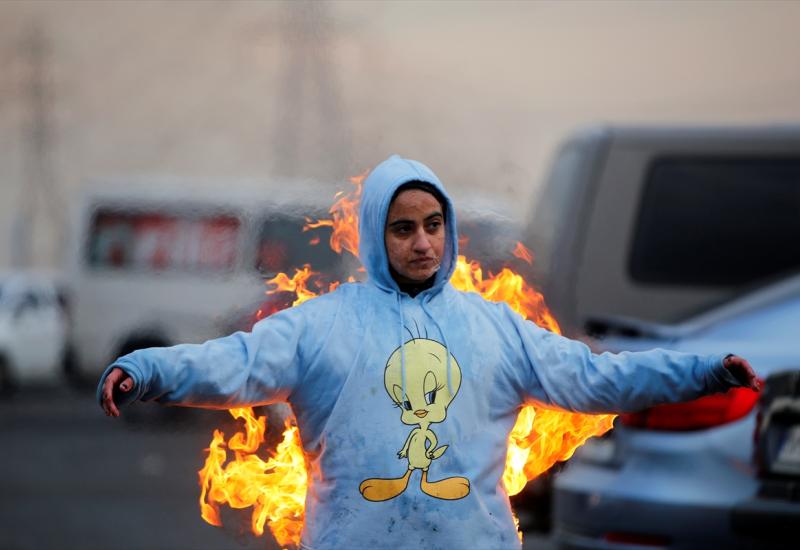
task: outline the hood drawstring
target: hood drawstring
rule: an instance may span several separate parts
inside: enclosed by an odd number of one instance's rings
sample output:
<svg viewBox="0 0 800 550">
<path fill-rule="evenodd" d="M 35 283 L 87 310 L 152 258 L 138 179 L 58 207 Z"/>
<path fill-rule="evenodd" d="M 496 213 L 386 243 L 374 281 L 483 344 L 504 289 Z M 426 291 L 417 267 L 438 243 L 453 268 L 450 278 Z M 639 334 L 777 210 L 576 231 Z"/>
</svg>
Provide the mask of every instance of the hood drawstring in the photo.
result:
<svg viewBox="0 0 800 550">
<path fill-rule="evenodd" d="M 439 331 L 442 338 L 446 353 L 447 381 L 448 391 L 451 397 L 453 394 L 451 382 L 451 363 L 449 346 L 445 335 L 435 316 L 428 311 L 425 306 L 427 295 L 421 300 L 420 304 L 423 311 L 433 322 Z"/>
<path fill-rule="evenodd" d="M 403 400 L 407 400 L 406 391 L 406 375 L 404 345 L 404 336 L 403 331 L 405 327 L 401 293 L 396 294 L 400 320 L 399 331 L 399 342 L 401 361 L 401 388 Z M 445 334 L 437 320 L 425 306 L 426 301 L 424 296 L 420 301 L 421 310 L 431 319 L 441 335 L 446 354 L 447 389 L 450 395 L 453 395 L 451 379 L 451 355 Z"/>
<path fill-rule="evenodd" d="M 400 319 L 399 332 L 400 349 L 401 359 L 401 384 L 402 398 L 405 402 L 406 398 L 406 372 L 405 367 L 404 344 L 404 336 L 403 332 L 404 328 L 404 319 L 401 293 L 396 293 L 399 312 L 399 321 Z"/>
</svg>

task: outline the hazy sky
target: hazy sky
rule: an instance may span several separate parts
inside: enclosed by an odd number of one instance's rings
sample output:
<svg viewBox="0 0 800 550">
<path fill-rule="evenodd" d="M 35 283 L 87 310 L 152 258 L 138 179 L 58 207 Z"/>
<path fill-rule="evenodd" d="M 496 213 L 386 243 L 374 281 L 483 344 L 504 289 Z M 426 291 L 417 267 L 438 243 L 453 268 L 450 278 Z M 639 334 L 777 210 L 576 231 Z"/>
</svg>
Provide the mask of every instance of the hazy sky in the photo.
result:
<svg viewBox="0 0 800 550">
<path fill-rule="evenodd" d="M 136 182 L 171 176 L 190 187 L 232 185 L 244 179 L 263 181 L 266 190 L 275 176 L 312 177 L 338 183 L 396 152 L 430 163 L 458 197 L 476 192 L 495 195 L 514 218 L 525 216 L 556 145 L 578 126 L 595 123 L 783 123 L 800 121 L 800 2 L 336 2 L 322 3 L 236 2 L 58 2 L 0 2 L 0 119 L 0 268 L 10 264 L 9 236 L 20 205 L 20 192 L 32 189 L 39 165 L 30 131 L 37 116 L 45 128 L 47 160 L 55 191 L 44 193 L 34 202 L 36 263 L 50 266 L 55 260 L 55 234 L 64 231 L 46 212 L 53 202 L 66 211 L 86 182 L 120 178 Z M 49 52 L 42 63 L 47 101 L 38 108 L 33 100 L 31 33 L 38 27 Z"/>
</svg>

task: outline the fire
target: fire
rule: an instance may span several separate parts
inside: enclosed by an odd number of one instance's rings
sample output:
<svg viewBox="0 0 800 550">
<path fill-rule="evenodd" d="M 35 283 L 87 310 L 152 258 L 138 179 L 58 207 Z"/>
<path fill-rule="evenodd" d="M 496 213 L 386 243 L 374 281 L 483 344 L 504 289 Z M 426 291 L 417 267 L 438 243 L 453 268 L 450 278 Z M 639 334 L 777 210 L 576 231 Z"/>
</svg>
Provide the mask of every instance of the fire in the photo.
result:
<svg viewBox="0 0 800 550">
<path fill-rule="evenodd" d="M 365 172 L 349 179 L 356 188 L 349 193 L 339 192 L 335 195 L 336 200 L 329 210 L 332 218 L 314 221 L 308 219 L 304 231 L 321 227 L 332 227 L 332 234 L 330 240 L 330 245 L 333 250 L 340 254 L 345 250 L 357 257 L 358 253 L 358 209 L 364 180 L 369 172 Z"/>
<path fill-rule="evenodd" d="M 200 497 L 201 515 L 209 523 L 220 526 L 218 506 L 225 503 L 233 508 L 253 507 L 251 531 L 261 536 L 265 520 L 280 545 L 298 545 L 303 523 L 307 468 L 296 426 L 287 423 L 286 431 L 272 458 L 265 461 L 255 454 L 263 440 L 266 423 L 263 417 L 256 418 L 251 409 L 232 409 L 230 414 L 245 421 L 245 432 L 236 434 L 225 443 L 223 433 L 216 429 L 209 450 L 205 466 L 200 472 L 201 493 Z M 590 437 L 600 435 L 611 429 L 614 415 L 588 415 L 525 405 L 521 410 L 510 435 L 503 481 L 509 496 L 519 493 L 529 481 L 547 470 L 556 462 L 566 460 Z M 546 306 L 542 294 L 528 284 L 521 275 L 506 267 L 497 274 L 484 275 L 480 264 L 459 254 L 451 283 L 459 290 L 478 293 L 490 301 L 504 301 L 517 313 L 546 329 L 560 334 L 559 325 Z M 330 247 L 337 252 L 347 251 L 358 256 L 358 206 L 365 174 L 350 179 L 356 189 L 349 193 L 337 193 L 335 202 L 330 209 L 331 219 L 308 220 L 304 231 L 321 227 L 332 227 Z M 306 264 L 291 277 L 282 272 L 270 280 L 267 295 L 286 291 L 295 295 L 293 306 L 319 295 L 326 287 L 318 274 Z M 533 263 L 533 254 L 519 242 L 511 254 L 529 264 Z M 327 284 L 327 291 L 334 291 L 339 282 Z M 229 462 L 226 448 L 234 454 Z"/>
<path fill-rule="evenodd" d="M 532 252 L 520 242 L 517 242 L 516 246 L 511 255 L 521 259 L 532 266 L 534 257 Z"/>
<path fill-rule="evenodd" d="M 310 266 L 307 264 L 300 269 L 295 269 L 295 275 L 290 278 L 284 273 L 280 273 L 275 277 L 266 282 L 274 287 L 266 291 L 266 295 L 271 295 L 281 292 L 286 292 L 293 293 L 296 297 L 290 306 L 294 307 L 312 298 L 319 296 L 319 292 L 315 292 L 308 288 L 309 281 L 313 281 L 314 286 L 318 288 L 322 288 L 326 285 L 320 278 L 320 273 L 311 271 Z M 341 282 L 335 281 L 327 284 L 327 291 L 331 292 L 339 286 Z M 347 282 L 355 282 L 354 276 L 348 278 Z M 262 318 L 257 316 L 258 319 Z"/>
<path fill-rule="evenodd" d="M 513 310 L 542 327 L 560 334 L 560 329 L 557 322 L 545 305 L 543 295 L 528 285 L 522 276 L 507 267 L 502 269 L 499 274 L 484 278 L 482 268 L 478 262 L 468 260 L 465 256 L 459 255 L 456 267 L 450 282 L 456 289 L 468 292 L 477 292 L 488 300 L 498 302 L 506 302 Z"/>
<path fill-rule="evenodd" d="M 205 465 L 199 472 L 201 491 L 200 499 L 201 517 L 211 525 L 220 526 L 219 505 L 224 504 L 236 509 L 252 507 L 251 528 L 253 533 L 259 536 L 263 534 L 265 522 L 269 522 L 270 529 L 279 545 L 298 544 L 303 525 L 304 500 L 307 488 L 307 468 L 297 428 L 287 421 L 282 441 L 277 446 L 271 457 L 265 460 L 256 454 L 264 439 L 266 417 L 256 417 L 251 408 L 236 408 L 229 411 L 234 418 L 245 420 L 245 431 L 235 433 L 225 444 L 224 433 L 215 429 Z M 228 451 L 233 452 L 233 460 L 228 460 Z"/>
</svg>

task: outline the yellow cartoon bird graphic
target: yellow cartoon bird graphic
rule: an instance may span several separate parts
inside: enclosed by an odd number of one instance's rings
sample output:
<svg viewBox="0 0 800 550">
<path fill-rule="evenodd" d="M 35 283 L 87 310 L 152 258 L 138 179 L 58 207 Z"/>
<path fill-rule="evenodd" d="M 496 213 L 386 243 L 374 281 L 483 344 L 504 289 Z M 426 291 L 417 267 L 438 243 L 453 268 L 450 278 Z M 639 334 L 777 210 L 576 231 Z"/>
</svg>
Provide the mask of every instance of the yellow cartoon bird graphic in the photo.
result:
<svg viewBox="0 0 800 550">
<path fill-rule="evenodd" d="M 441 343 L 425 338 L 413 338 L 391 353 L 384 372 L 384 385 L 389 396 L 401 411 L 402 424 L 418 426 L 409 433 L 403 446 L 397 453 L 398 458 L 407 459 L 408 467 L 404 475 L 398 478 L 373 478 L 362 481 L 359 490 L 364 498 L 371 501 L 383 501 L 391 499 L 404 492 L 414 470 L 422 470 L 420 487 L 423 492 L 435 498 L 451 500 L 463 498 L 470 492 L 470 481 L 464 477 L 451 477 L 436 481 L 428 481 L 428 470 L 432 462 L 442 456 L 448 448 L 447 444 L 439 446 L 437 435 L 430 429 L 430 425 L 445 420 L 448 408 L 458 392 L 461 384 L 461 370 L 455 358 L 450 354 L 448 363 L 448 351 Z M 448 366 L 451 371 L 448 385 Z"/>
</svg>

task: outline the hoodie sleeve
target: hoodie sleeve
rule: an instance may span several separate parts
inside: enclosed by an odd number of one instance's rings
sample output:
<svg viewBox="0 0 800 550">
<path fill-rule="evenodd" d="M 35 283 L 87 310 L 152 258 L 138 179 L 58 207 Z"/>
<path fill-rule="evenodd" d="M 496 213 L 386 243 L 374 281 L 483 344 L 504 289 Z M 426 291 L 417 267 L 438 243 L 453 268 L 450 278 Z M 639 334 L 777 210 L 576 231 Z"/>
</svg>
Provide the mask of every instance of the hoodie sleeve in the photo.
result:
<svg viewBox="0 0 800 550">
<path fill-rule="evenodd" d="M 520 391 L 523 401 L 546 403 L 577 412 L 594 413 L 615 413 L 636 411 L 659 404 L 691 400 L 709 393 L 724 391 L 739 384 L 722 364 L 726 354 L 706 356 L 656 349 L 650 351 L 594 354 L 586 345 L 548 331 L 523 318 L 504 305 L 505 312 L 519 341 L 518 350 L 512 352 L 512 383 Z"/>
<path fill-rule="evenodd" d="M 126 404 L 134 400 L 153 401 L 166 404 L 220 408 L 263 404 L 287 400 L 300 379 L 303 360 L 300 340 L 304 332 L 306 319 L 300 308 L 291 308 L 275 314 L 257 323 L 250 333 L 240 332 L 200 344 L 184 344 L 168 347 L 137 350 L 116 360 L 102 375 L 97 392 L 98 402 L 101 398 L 103 381 L 112 368 L 119 367 L 133 378 L 136 386 L 127 394 L 119 394 L 119 404 Z"/>
</svg>

